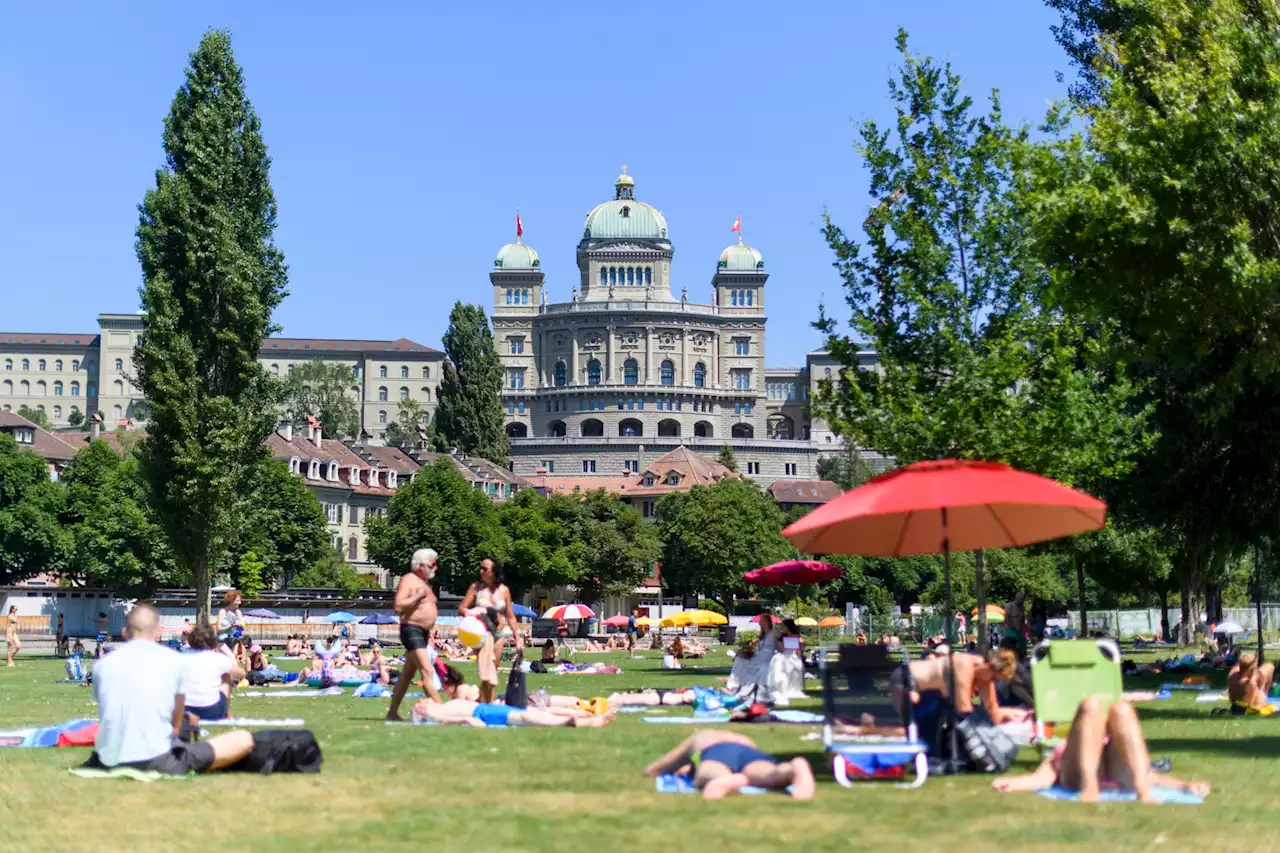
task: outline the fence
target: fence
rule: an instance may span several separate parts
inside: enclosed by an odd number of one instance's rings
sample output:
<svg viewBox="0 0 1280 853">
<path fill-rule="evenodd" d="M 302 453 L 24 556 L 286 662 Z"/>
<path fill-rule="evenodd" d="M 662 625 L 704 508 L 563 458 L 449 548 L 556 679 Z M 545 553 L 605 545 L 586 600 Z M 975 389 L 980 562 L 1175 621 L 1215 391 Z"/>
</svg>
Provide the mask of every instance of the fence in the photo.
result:
<svg viewBox="0 0 1280 853">
<path fill-rule="evenodd" d="M 1112 636 L 1159 635 L 1161 628 L 1161 610 L 1157 608 L 1123 610 L 1087 611 L 1088 632 L 1100 631 Z M 1248 631 L 1258 628 L 1256 607 L 1223 609 L 1223 621 L 1236 622 Z M 1264 631 L 1280 631 L 1280 604 L 1265 602 L 1262 606 L 1262 627 Z M 1181 610 L 1176 606 L 1169 609 L 1169 627 L 1171 631 L 1181 622 Z M 1079 633 L 1079 611 L 1069 613 L 1065 622 Z M 1197 622 L 1202 622 L 1206 616 L 1203 611 L 1197 614 Z"/>
</svg>

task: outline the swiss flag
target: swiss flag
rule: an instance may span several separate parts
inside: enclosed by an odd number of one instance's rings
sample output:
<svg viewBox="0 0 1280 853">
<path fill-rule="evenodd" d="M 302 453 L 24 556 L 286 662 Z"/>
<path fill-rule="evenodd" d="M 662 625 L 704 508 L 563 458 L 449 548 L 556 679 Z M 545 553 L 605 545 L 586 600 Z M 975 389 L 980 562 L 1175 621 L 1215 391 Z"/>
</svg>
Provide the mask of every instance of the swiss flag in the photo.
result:
<svg viewBox="0 0 1280 853">
<path fill-rule="evenodd" d="M 731 229 L 731 233 L 741 233 L 741 218 L 740 213 L 734 223 Z"/>
<path fill-rule="evenodd" d="M 517 238 L 522 237 L 523 231 L 521 218 L 519 213 L 517 213 Z"/>
</svg>

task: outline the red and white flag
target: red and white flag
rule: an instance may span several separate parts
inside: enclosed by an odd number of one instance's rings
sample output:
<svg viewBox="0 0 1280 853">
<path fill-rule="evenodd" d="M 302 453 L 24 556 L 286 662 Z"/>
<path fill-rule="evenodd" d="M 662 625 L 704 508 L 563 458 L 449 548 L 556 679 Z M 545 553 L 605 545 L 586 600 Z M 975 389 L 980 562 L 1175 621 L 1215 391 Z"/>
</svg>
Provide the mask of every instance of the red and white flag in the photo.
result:
<svg viewBox="0 0 1280 853">
<path fill-rule="evenodd" d="M 519 213 L 517 213 L 517 226 L 516 230 L 518 239 L 522 237 L 523 231 L 521 218 Z"/>
<path fill-rule="evenodd" d="M 741 218 L 740 213 L 735 220 L 733 225 L 731 229 L 731 233 L 741 233 Z"/>
</svg>

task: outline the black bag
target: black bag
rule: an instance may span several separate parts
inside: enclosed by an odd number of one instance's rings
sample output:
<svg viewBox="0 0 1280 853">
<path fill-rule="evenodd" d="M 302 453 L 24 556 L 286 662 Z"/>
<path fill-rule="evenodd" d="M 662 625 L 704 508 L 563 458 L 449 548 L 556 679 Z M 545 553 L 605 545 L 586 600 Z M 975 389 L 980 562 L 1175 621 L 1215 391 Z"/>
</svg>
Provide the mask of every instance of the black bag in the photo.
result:
<svg viewBox="0 0 1280 853">
<path fill-rule="evenodd" d="M 548 670 L 545 664 L 540 661 L 535 661 L 530 664 L 530 670 L 535 673 L 542 674 L 546 674 Z"/>
<path fill-rule="evenodd" d="M 967 761 L 971 770 L 984 773 L 1000 773 L 1008 770 L 1014 761 L 1020 748 L 1012 738 L 993 723 L 983 708 L 976 708 L 973 712 L 955 724 L 960 753 Z"/>
<path fill-rule="evenodd" d="M 528 705 L 528 699 L 526 675 L 523 669 L 523 648 L 517 652 L 509 675 L 505 693 L 505 704 L 511 708 L 526 709 Z"/>
<path fill-rule="evenodd" d="M 279 773 L 318 773 L 322 763 L 322 753 L 314 736 L 309 730 L 268 730 L 255 732 L 253 749 L 247 756 L 228 769 L 232 771 L 258 773 L 264 775 Z"/>
</svg>

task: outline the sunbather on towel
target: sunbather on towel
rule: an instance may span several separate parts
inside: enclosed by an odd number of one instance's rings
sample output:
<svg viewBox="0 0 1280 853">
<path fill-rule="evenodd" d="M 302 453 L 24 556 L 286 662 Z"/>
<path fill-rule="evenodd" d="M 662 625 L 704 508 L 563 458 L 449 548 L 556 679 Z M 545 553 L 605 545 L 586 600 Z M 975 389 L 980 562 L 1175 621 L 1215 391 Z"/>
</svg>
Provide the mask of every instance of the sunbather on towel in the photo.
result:
<svg viewBox="0 0 1280 853">
<path fill-rule="evenodd" d="M 909 691 L 913 703 L 928 705 L 931 699 L 947 700 L 950 696 L 949 662 L 954 660 L 954 676 L 956 695 L 953 708 L 961 717 L 973 713 L 973 698 L 980 694 L 983 706 L 994 723 L 1017 721 L 1026 713 L 999 706 L 995 682 L 1011 679 L 1016 672 L 1017 660 L 1013 652 L 1004 648 L 989 652 L 986 657 L 965 652 L 956 652 L 951 655 L 939 655 L 909 662 L 910 684 L 903 669 L 896 670 L 891 681 L 894 703 L 901 710 L 904 698 Z"/>
<path fill-rule="evenodd" d="M 693 773 L 694 786 L 701 790 L 704 800 L 718 800 L 748 785 L 779 791 L 789 789 L 793 799 L 806 800 L 813 797 L 816 787 L 811 767 L 804 758 L 799 757 L 783 762 L 757 748 L 751 738 L 732 732 L 709 730 L 690 735 L 681 744 L 646 768 L 645 775 L 652 778 L 669 773 Z"/>
<path fill-rule="evenodd" d="M 1241 653 L 1235 666 L 1230 670 L 1227 681 L 1227 692 L 1232 714 L 1242 715 L 1252 711 L 1266 714 L 1273 713 L 1277 707 L 1268 701 L 1268 696 L 1274 676 L 1275 668 L 1274 663 L 1264 663 L 1259 667 L 1256 654 L 1251 652 Z"/>
<path fill-rule="evenodd" d="M 441 724 L 469 725 L 475 727 L 498 726 L 569 727 L 602 727 L 613 721 L 614 713 L 610 711 L 598 716 L 573 712 L 568 709 L 515 709 L 500 703 L 483 703 L 462 699 L 439 702 L 430 698 L 424 698 L 415 705 L 412 712 L 415 721 L 425 720 Z"/>
<path fill-rule="evenodd" d="M 1085 698 L 1078 709 L 1068 736 L 1034 772 L 1023 776 L 998 778 L 991 784 L 997 792 L 1036 791 L 1056 786 L 1079 793 L 1081 801 L 1097 801 L 1103 788 L 1136 794 L 1143 802 L 1161 802 L 1150 790 L 1153 785 L 1163 788 L 1177 787 L 1202 798 L 1208 795 L 1210 788 L 1206 782 L 1183 782 L 1166 774 L 1154 775 L 1149 754 L 1136 713 L 1131 704 L 1122 700 L 1114 702 L 1108 711 L 1098 697 Z"/>
</svg>

